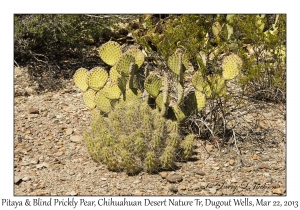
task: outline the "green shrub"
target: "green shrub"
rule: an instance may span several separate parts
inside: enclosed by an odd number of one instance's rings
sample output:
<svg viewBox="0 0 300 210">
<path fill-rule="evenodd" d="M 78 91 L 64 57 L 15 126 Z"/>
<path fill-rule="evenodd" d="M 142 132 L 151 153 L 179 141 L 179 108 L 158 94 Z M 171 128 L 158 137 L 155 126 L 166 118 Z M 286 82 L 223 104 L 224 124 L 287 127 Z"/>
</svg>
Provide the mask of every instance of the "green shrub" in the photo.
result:
<svg viewBox="0 0 300 210">
<path fill-rule="evenodd" d="M 235 53 L 241 57 L 243 61 L 243 73 L 240 78 L 240 84 L 243 90 L 242 93 L 255 98 L 268 99 L 272 99 L 268 96 L 278 96 L 278 98 L 273 98 L 275 102 L 285 101 L 286 83 L 286 63 L 285 58 L 286 50 L 285 46 L 286 40 L 286 18 L 285 14 L 275 15 L 200 15 L 192 14 L 194 15 L 171 15 L 164 19 L 155 19 L 148 16 L 140 20 L 140 29 L 132 31 L 138 42 L 144 47 L 146 51 L 155 61 L 159 68 L 166 68 L 165 62 L 177 48 L 181 48 L 195 67 L 200 70 L 202 74 L 207 75 L 214 73 L 220 74 L 222 70 L 219 62 L 224 54 Z"/>
<path fill-rule="evenodd" d="M 57 54 L 61 48 L 76 47 L 81 48 L 85 45 L 93 43 L 104 33 L 106 29 L 114 24 L 116 20 L 111 19 L 107 22 L 85 15 L 54 14 L 34 14 L 28 15 L 16 14 L 14 17 L 14 34 L 15 56 L 15 60 L 25 56 L 29 57 L 34 53 L 42 53 L 46 56 L 51 57 L 51 53 Z"/>
</svg>

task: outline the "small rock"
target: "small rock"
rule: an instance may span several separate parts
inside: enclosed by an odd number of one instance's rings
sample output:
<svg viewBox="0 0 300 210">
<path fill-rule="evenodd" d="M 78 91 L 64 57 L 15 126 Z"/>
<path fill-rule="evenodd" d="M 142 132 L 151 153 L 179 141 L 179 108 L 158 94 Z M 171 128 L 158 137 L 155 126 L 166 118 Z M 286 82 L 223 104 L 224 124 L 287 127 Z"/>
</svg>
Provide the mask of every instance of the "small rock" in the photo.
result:
<svg viewBox="0 0 300 210">
<path fill-rule="evenodd" d="M 259 165 L 258 163 L 258 168 L 261 169 L 270 169 L 270 166 L 268 164 L 264 163 L 260 163 Z"/>
<path fill-rule="evenodd" d="M 258 160 L 258 156 L 256 155 L 251 156 L 249 157 L 254 160 Z"/>
<path fill-rule="evenodd" d="M 248 168 L 245 168 L 246 173 L 247 172 L 251 172 L 251 168 L 250 167 L 246 167 Z"/>
<path fill-rule="evenodd" d="M 22 182 L 22 178 L 20 177 L 15 177 L 14 180 L 14 184 L 18 185 Z"/>
<path fill-rule="evenodd" d="M 36 168 L 39 169 L 46 168 L 50 166 L 46 163 L 43 163 L 41 164 L 36 165 Z"/>
<path fill-rule="evenodd" d="M 194 186 L 190 189 L 194 190 L 198 190 L 199 188 L 199 186 Z"/>
<path fill-rule="evenodd" d="M 209 190 L 211 194 L 215 194 L 217 190 L 216 189 L 215 187 L 211 188 Z"/>
<path fill-rule="evenodd" d="M 73 133 L 73 129 L 71 128 L 67 128 L 66 131 L 66 135 L 71 135 Z"/>
<path fill-rule="evenodd" d="M 201 176 L 205 176 L 206 175 L 204 171 L 200 169 L 196 169 L 198 170 L 195 170 L 195 173 Z"/>
<path fill-rule="evenodd" d="M 106 181 L 108 179 L 106 178 L 101 178 L 102 181 Z"/>
<path fill-rule="evenodd" d="M 39 110 L 34 108 L 29 108 L 29 114 L 39 114 Z"/>
<path fill-rule="evenodd" d="M 213 166 L 215 167 L 211 167 L 215 170 L 219 170 L 221 168 L 217 166 Z"/>
<path fill-rule="evenodd" d="M 166 178 L 169 182 L 174 183 L 183 181 L 182 180 L 182 176 L 178 174 L 171 174 L 166 177 Z"/>
<path fill-rule="evenodd" d="M 229 162 L 230 165 L 234 165 L 235 161 L 231 159 Z"/>
<path fill-rule="evenodd" d="M 78 195 L 78 192 L 72 191 L 68 193 L 70 196 L 74 196 Z"/>
<path fill-rule="evenodd" d="M 137 184 L 141 182 L 140 180 L 136 180 L 132 183 L 135 184 Z"/>
<path fill-rule="evenodd" d="M 277 189 L 272 189 L 272 193 L 275 194 L 283 195 L 285 193 L 285 189 L 281 188 L 275 188 Z"/>
<path fill-rule="evenodd" d="M 178 192 L 178 188 L 174 185 L 170 185 L 172 186 L 169 186 L 169 190 L 172 192 L 177 193 Z"/>
<path fill-rule="evenodd" d="M 72 109 L 73 108 L 69 106 L 62 109 L 66 112 L 70 112 Z"/>
<path fill-rule="evenodd" d="M 230 181 L 233 183 L 237 183 L 239 181 L 235 180 L 237 179 L 233 177 Z"/>
<path fill-rule="evenodd" d="M 26 166 L 30 165 L 30 162 L 25 161 L 25 162 L 20 163 L 21 166 Z"/>
<path fill-rule="evenodd" d="M 206 146 L 206 150 L 209 152 L 211 152 L 214 148 L 214 146 L 212 145 L 207 144 Z"/>
<path fill-rule="evenodd" d="M 178 188 L 180 190 L 185 190 L 187 188 L 183 185 L 179 185 Z"/>
<path fill-rule="evenodd" d="M 24 181 L 26 181 L 31 180 L 31 177 L 27 176 L 26 176 L 21 179 Z"/>
<path fill-rule="evenodd" d="M 57 152 L 53 154 L 53 156 L 58 157 L 62 156 L 63 154 L 63 152 L 59 151 L 61 152 Z"/>
<path fill-rule="evenodd" d="M 75 135 L 70 137 L 71 142 L 78 143 L 82 142 L 83 141 L 83 137 L 81 136 Z"/>
<path fill-rule="evenodd" d="M 200 184 L 200 188 L 203 189 L 207 188 L 208 184 L 205 182 L 201 182 Z"/>
<path fill-rule="evenodd" d="M 264 161 L 269 161 L 269 158 L 267 157 L 262 157 L 261 160 Z"/>
<path fill-rule="evenodd" d="M 34 165 L 39 163 L 39 159 L 37 158 L 33 158 L 32 160 L 31 158 L 30 164 L 34 164 Z"/>
<path fill-rule="evenodd" d="M 143 192 L 142 192 L 138 190 L 137 190 L 132 194 L 135 196 L 143 196 Z"/>
<path fill-rule="evenodd" d="M 28 87 L 26 87 L 25 90 L 29 95 L 32 95 L 34 91 L 32 88 Z"/>
<path fill-rule="evenodd" d="M 164 179 L 168 176 L 168 172 L 162 172 L 158 173 L 160 174 L 163 179 Z"/>
<path fill-rule="evenodd" d="M 265 177 L 269 177 L 271 175 L 268 173 L 263 173 L 264 178 Z"/>
</svg>

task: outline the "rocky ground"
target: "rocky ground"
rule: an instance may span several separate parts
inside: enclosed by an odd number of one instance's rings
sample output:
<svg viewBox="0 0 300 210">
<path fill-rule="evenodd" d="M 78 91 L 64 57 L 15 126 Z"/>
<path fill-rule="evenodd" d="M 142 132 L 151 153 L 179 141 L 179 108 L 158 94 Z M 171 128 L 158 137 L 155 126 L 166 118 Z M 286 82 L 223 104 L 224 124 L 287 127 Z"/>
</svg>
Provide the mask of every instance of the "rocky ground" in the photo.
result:
<svg viewBox="0 0 300 210">
<path fill-rule="evenodd" d="M 274 129 L 268 135 L 264 134 L 257 139 L 242 141 L 238 140 L 229 142 L 220 149 L 206 141 L 197 140 L 195 144 L 196 152 L 192 161 L 184 163 L 177 163 L 178 169 L 173 171 L 165 171 L 155 174 L 140 173 L 134 176 L 129 176 L 123 172 L 114 172 L 108 171 L 105 165 L 95 163 L 90 157 L 85 146 L 82 136 L 83 131 L 88 128 L 90 120 L 90 113 L 83 103 L 82 93 L 68 80 L 69 85 L 59 91 L 36 94 L 35 90 L 36 84 L 30 81 L 25 69 L 15 67 L 14 132 L 14 195 L 18 196 L 23 195 L 63 195 L 67 196 L 74 195 L 132 195 L 136 196 L 147 195 L 210 195 L 214 196 L 227 195 L 286 195 L 286 177 L 285 106 L 276 104 L 276 109 L 271 112 L 266 108 L 257 112 L 261 114 L 245 115 L 245 122 L 252 122 L 256 120 L 258 125 L 263 129 L 270 128 Z M 259 119 L 263 115 L 267 121 Z"/>
</svg>

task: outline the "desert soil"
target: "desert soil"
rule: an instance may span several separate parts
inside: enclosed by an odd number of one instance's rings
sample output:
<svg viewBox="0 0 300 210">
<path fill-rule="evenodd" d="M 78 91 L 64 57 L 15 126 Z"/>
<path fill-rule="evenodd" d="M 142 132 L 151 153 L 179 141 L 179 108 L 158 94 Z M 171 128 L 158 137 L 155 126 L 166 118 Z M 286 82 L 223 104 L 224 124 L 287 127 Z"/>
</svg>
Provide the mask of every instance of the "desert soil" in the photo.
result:
<svg viewBox="0 0 300 210">
<path fill-rule="evenodd" d="M 143 172 L 131 177 L 124 172 L 110 172 L 105 165 L 96 163 L 90 158 L 82 136 L 83 132 L 89 127 L 90 113 L 83 103 L 82 94 L 70 81 L 64 81 L 68 84 L 64 89 L 54 92 L 46 92 L 38 95 L 35 91 L 36 84 L 29 79 L 26 69 L 22 68 L 15 68 L 14 81 L 15 90 L 14 107 L 14 196 L 29 195 L 41 196 L 60 195 L 68 196 L 91 195 L 108 195 L 112 196 L 127 195 L 139 196 L 146 195 L 172 195 L 193 196 L 210 195 L 214 196 L 227 195 L 286 195 L 286 175 L 285 110 L 285 105 L 271 105 L 273 111 L 265 109 L 257 111 L 268 119 L 267 121 L 259 121 L 258 115 L 245 115 L 245 121 L 258 120 L 258 125 L 264 128 L 276 128 L 277 132 L 272 132 L 257 139 L 244 141 L 239 140 L 228 142 L 220 149 L 208 141 L 197 139 L 195 143 L 196 152 L 191 161 L 176 163 L 178 167 L 175 171 L 163 171 L 156 174 L 150 174 Z"/>
</svg>

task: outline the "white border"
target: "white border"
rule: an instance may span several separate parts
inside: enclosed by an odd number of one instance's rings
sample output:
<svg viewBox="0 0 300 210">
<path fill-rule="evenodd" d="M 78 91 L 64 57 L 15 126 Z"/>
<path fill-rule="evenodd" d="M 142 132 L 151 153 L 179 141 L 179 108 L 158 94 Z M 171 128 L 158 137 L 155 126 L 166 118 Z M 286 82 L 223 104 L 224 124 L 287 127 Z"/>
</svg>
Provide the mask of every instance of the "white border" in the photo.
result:
<svg viewBox="0 0 300 210">
<path fill-rule="evenodd" d="M 2 207 L 1 204 L 3 198 L 15 200 L 25 200 L 27 197 L 13 197 L 13 93 L 13 13 L 108 13 L 138 13 L 142 14 L 151 13 L 204 13 L 208 14 L 213 13 L 287 13 L 287 29 L 288 34 L 287 41 L 287 64 L 288 69 L 287 78 L 288 83 L 287 122 L 287 185 L 287 197 L 261 197 L 266 200 L 299 200 L 299 191 L 300 189 L 299 180 L 296 176 L 300 174 L 299 165 L 299 119 L 299 105 L 298 101 L 299 95 L 297 84 L 299 84 L 300 73 L 299 64 L 299 34 L 297 29 L 299 28 L 299 17 L 296 3 L 285 1 L 274 0 L 264 1 L 260 0 L 242 1 L 186 1 L 160 1 L 156 0 L 146 1 L 86 1 L 64 1 L 60 0 L 44 1 L 22 0 L 7 1 L 3 0 L 0 9 L 0 19 L 1 65 L 0 71 L 2 80 L 0 84 L 1 107 L 0 142 L 0 203 L 1 209 L 8 209 L 8 207 Z M 216 200 L 226 200 L 240 197 L 201 197 L 201 199 L 210 198 Z M 185 200 L 190 200 L 197 197 L 170 197 Z M 160 200 L 168 197 L 148 197 L 153 200 Z M 86 199 L 98 200 L 99 197 L 83 197 Z M 134 198 L 127 199 L 141 200 L 147 197 Z M 229 207 L 232 209 L 240 209 L 240 207 Z M 260 197 L 249 197 L 254 200 Z M 262 209 L 272 209 L 269 207 L 263 207 Z M 131 207 L 121 207 L 128 210 Z M 75 209 L 83 209 L 83 207 L 78 207 Z M 201 208 L 195 206 L 191 208 Z"/>
</svg>

